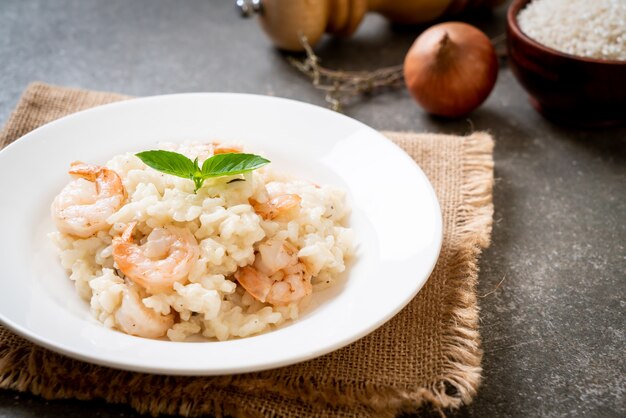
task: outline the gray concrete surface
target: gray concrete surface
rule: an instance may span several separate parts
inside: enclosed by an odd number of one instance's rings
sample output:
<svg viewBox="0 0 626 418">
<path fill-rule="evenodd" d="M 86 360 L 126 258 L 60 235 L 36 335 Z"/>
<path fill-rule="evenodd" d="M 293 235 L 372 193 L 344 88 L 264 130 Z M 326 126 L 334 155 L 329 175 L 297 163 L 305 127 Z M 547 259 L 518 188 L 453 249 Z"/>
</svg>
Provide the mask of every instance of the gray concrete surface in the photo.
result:
<svg viewBox="0 0 626 418">
<path fill-rule="evenodd" d="M 495 224 L 492 247 L 483 254 L 479 288 L 480 300 L 484 358 L 484 381 L 474 403 L 450 415 L 454 417 L 545 416 L 626 417 L 625 311 L 626 295 L 626 128 L 592 131 L 561 128 L 539 117 L 529 105 L 524 92 L 504 65 L 495 90 L 484 106 L 466 119 L 450 122 L 426 116 L 403 90 L 362 100 L 347 109 L 347 114 L 378 129 L 465 133 L 473 129 L 490 131 L 496 138 Z M 224 91 L 269 94 L 325 105 L 322 96 L 275 51 L 254 22 L 239 20 L 230 1 L 77 0 L 37 1 L 1 0 L 0 9 L 0 121 L 5 121 L 26 85 L 34 79 L 62 85 L 143 95 L 193 91 Z M 327 66 L 346 69 L 367 69 L 399 63 L 418 32 L 416 28 L 391 28 L 381 17 L 370 16 L 354 38 L 346 40 L 327 39 L 317 49 Z M 27 394 L 0 390 L 0 417 L 132 416 L 136 413 L 128 407 L 99 402 L 49 401 Z M 492 36 L 504 33 L 504 7 L 492 14 L 469 18 Z M 503 278 L 501 287 L 490 293 Z"/>
</svg>

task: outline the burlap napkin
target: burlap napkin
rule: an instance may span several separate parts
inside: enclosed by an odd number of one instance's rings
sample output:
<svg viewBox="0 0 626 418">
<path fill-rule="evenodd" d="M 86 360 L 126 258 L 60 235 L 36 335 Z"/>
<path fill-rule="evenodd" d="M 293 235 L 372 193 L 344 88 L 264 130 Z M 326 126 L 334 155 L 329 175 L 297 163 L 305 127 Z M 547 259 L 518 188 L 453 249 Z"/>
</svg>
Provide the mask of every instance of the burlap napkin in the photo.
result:
<svg viewBox="0 0 626 418">
<path fill-rule="evenodd" d="M 173 377 L 126 372 L 93 365 L 70 359 L 34 345 L 0 326 L 0 387 L 32 392 L 47 398 L 104 399 L 109 402 L 129 404 L 141 412 L 195 415 L 210 413 L 215 415 L 296 417 L 311 416 L 392 416 L 403 411 L 413 411 L 426 404 L 440 410 L 457 407 L 472 400 L 481 379 L 481 355 L 475 287 L 477 280 L 477 259 L 481 250 L 489 244 L 492 220 L 493 142 L 489 134 L 477 133 L 467 137 L 426 134 L 386 132 L 388 137 L 403 148 L 423 169 L 434 186 L 443 212 L 444 230 L 443 248 L 437 265 L 426 285 L 408 306 L 389 322 L 366 337 L 338 351 L 307 362 L 274 370 L 240 375 L 211 377 Z M 28 87 L 0 137 L 1 147 L 43 124 L 79 110 L 126 98 L 115 94 L 85 91 L 35 83 Z"/>
</svg>

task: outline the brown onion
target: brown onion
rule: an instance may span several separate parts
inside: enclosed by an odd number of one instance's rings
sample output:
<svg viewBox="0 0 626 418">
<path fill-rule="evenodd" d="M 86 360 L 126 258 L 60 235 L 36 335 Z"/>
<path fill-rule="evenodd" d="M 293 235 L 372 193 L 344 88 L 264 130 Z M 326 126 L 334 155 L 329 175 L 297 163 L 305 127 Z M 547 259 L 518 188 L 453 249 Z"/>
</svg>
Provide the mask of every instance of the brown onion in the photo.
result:
<svg viewBox="0 0 626 418">
<path fill-rule="evenodd" d="M 451 117 L 463 116 L 478 107 L 488 96 L 494 87 L 498 70 L 498 60 L 489 38 L 478 29 L 468 24 L 457 22 L 447 22 L 430 27 L 418 37 L 407 53 L 404 63 L 404 78 L 408 89 L 417 102 L 427 111 L 436 115 Z"/>
</svg>

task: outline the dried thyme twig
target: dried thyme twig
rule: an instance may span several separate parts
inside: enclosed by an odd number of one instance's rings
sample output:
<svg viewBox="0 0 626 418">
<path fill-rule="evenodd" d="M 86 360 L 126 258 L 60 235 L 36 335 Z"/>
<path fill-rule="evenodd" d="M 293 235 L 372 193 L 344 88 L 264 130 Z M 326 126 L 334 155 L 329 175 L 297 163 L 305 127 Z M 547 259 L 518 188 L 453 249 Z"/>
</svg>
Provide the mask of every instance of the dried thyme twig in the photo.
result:
<svg viewBox="0 0 626 418">
<path fill-rule="evenodd" d="M 288 57 L 289 62 L 296 68 L 310 78 L 316 88 L 325 92 L 325 99 L 333 110 L 340 111 L 342 107 L 349 98 L 364 94 L 371 94 L 384 89 L 404 87 L 403 72 L 403 65 L 398 65 L 379 69 L 372 71 L 341 71 L 328 69 L 320 65 L 320 60 L 311 47 L 306 37 L 301 35 L 300 39 L 306 53 L 306 58 L 301 61 L 293 57 Z"/>
</svg>

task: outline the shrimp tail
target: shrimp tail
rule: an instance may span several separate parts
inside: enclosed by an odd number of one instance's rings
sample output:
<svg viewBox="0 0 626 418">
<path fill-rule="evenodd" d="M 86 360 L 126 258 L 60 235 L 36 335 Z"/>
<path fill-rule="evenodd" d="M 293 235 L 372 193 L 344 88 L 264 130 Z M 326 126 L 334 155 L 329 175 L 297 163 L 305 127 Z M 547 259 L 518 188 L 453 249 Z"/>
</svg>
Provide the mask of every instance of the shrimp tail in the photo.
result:
<svg viewBox="0 0 626 418">
<path fill-rule="evenodd" d="M 232 146 L 223 146 L 218 142 L 212 142 L 213 150 L 213 155 L 223 154 L 230 153 L 241 153 L 242 149 L 238 147 Z"/>
<path fill-rule="evenodd" d="M 88 164 L 80 161 L 75 161 L 70 164 L 71 169 L 67 172 L 72 175 L 75 175 L 90 181 L 95 181 L 97 177 L 102 171 L 103 168 L 100 166 Z"/>
<path fill-rule="evenodd" d="M 97 193 L 99 194 L 103 192 L 108 195 L 114 194 L 118 194 L 126 198 L 127 194 L 121 179 L 117 173 L 103 166 L 89 164 L 79 161 L 75 161 L 70 164 L 69 174 L 74 175 L 95 183 Z"/>
<path fill-rule="evenodd" d="M 268 220 L 279 219 L 290 219 L 296 216 L 300 208 L 302 198 L 296 194 L 283 194 L 275 197 L 266 202 L 262 203 L 250 198 L 249 201 L 256 213 L 260 215 L 264 219 Z"/>
<path fill-rule="evenodd" d="M 235 277 L 241 286 L 256 299 L 262 302 L 265 302 L 274 282 L 273 280 L 249 265 L 235 272 Z"/>
</svg>

